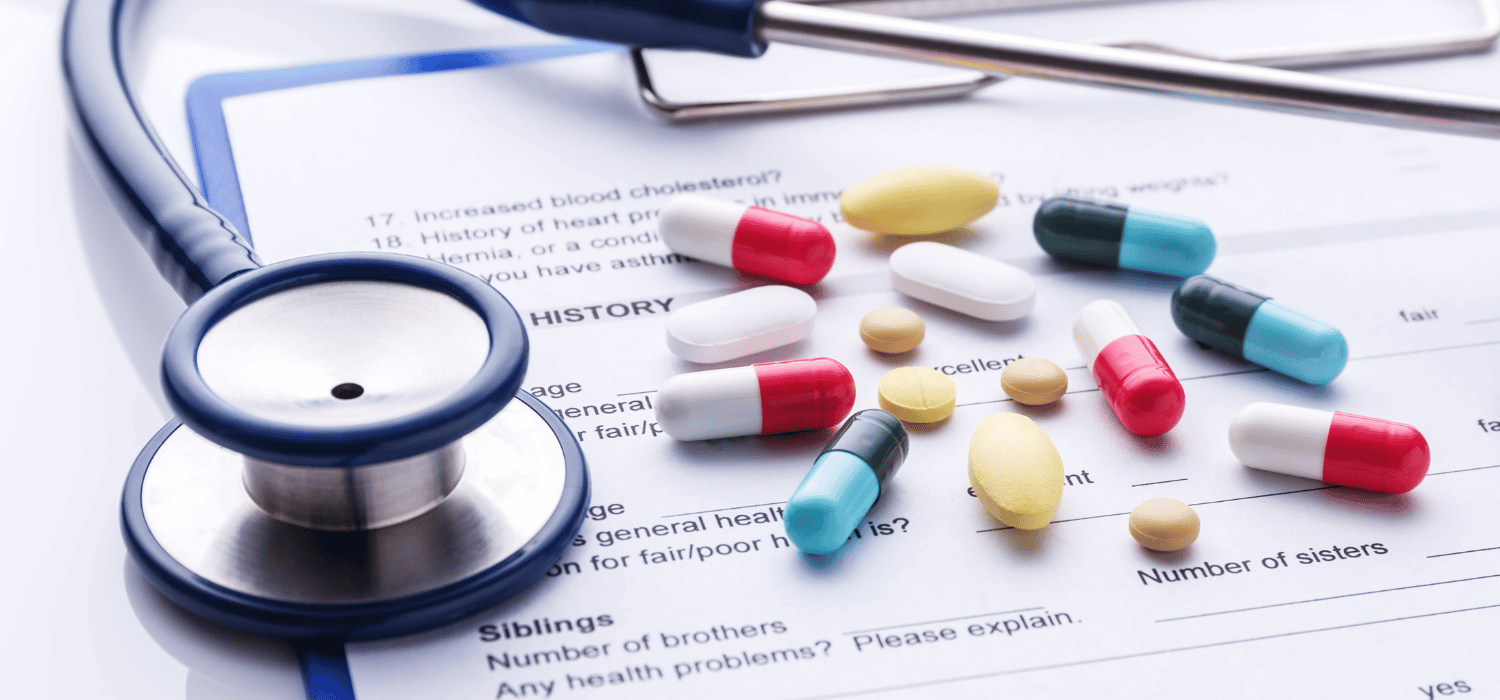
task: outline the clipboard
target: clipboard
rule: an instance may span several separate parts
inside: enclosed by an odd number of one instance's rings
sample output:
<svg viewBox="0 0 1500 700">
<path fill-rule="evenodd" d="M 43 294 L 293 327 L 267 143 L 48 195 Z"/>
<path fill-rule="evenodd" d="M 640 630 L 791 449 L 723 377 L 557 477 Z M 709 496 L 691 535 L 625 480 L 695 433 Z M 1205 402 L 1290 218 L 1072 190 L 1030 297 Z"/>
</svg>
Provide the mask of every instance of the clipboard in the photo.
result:
<svg viewBox="0 0 1500 700">
<path fill-rule="evenodd" d="M 189 87 L 185 101 L 189 127 L 202 189 L 210 204 L 232 222 L 240 233 L 253 242 L 223 109 L 224 100 L 239 96 L 344 81 L 500 66 L 596 52 L 618 47 L 595 42 L 571 42 L 562 44 L 404 55 L 267 70 L 209 75 L 195 80 Z"/>
</svg>

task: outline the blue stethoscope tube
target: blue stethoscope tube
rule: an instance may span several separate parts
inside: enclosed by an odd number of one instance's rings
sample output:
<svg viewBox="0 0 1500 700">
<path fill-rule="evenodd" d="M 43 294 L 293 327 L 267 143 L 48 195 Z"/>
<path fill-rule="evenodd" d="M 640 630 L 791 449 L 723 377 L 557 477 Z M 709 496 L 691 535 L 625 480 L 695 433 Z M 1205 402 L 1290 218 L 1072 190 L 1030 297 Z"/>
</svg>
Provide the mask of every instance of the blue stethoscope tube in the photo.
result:
<svg viewBox="0 0 1500 700">
<path fill-rule="evenodd" d="M 222 281 L 262 265 L 250 245 L 225 218 L 212 209 L 175 162 L 136 103 L 126 83 L 119 34 L 122 16 L 137 10 L 137 0 L 73 0 L 67 9 L 62 38 L 62 63 L 80 136 L 131 228 L 147 250 L 160 273 L 184 300 L 191 303 Z"/>
</svg>

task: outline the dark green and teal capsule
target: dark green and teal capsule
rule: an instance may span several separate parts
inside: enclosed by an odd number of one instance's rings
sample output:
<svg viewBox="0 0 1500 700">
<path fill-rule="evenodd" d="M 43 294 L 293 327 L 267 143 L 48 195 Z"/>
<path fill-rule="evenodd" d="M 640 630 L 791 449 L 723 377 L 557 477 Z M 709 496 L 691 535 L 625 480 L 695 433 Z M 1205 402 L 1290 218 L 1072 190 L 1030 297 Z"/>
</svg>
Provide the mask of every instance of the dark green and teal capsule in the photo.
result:
<svg viewBox="0 0 1500 700">
<path fill-rule="evenodd" d="M 803 551 L 812 554 L 826 554 L 834 552 L 844 544 L 876 501 L 888 480 L 894 475 L 909 451 L 909 439 L 903 424 L 889 413 L 878 409 L 869 409 L 852 414 L 816 460 L 812 468 L 788 500 L 784 510 L 785 527 L 790 541 Z"/>
<path fill-rule="evenodd" d="M 1177 327 L 1190 338 L 1218 350 L 1255 363 L 1307 383 L 1319 385 L 1328 383 L 1340 374 L 1348 360 L 1348 347 L 1342 333 L 1334 326 L 1290 308 L 1266 297 L 1206 275 L 1198 275 L 1184 281 L 1172 294 L 1172 315 Z"/>
<path fill-rule="evenodd" d="M 1182 277 L 1203 273 L 1213 261 L 1216 251 L 1216 242 L 1210 229 L 1202 222 L 1191 218 L 1066 197 L 1055 197 L 1043 202 L 1036 213 L 1033 224 L 1034 234 L 1041 247 L 1051 256 L 1112 267 L 1120 267 Z"/>
</svg>

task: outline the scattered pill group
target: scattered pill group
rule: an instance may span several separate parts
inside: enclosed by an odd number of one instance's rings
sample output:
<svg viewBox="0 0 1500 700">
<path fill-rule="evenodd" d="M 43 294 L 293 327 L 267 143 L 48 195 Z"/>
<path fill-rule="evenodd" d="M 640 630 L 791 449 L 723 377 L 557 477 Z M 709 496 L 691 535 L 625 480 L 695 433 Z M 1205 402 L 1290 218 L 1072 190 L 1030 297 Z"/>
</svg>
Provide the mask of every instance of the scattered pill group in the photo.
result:
<svg viewBox="0 0 1500 700">
<path fill-rule="evenodd" d="M 887 354 L 902 354 L 914 349 L 925 339 L 925 323 L 916 313 L 901 307 L 885 307 L 871 312 L 862 318 L 859 327 L 859 334 L 864 343 L 874 351 Z"/>
<path fill-rule="evenodd" d="M 1307 383 L 1318 385 L 1329 383 L 1341 373 L 1348 359 L 1348 348 L 1342 333 L 1331 325 L 1258 294 L 1206 275 L 1197 275 L 1183 282 L 1173 293 L 1171 303 L 1174 322 L 1183 333 L 1194 340 L 1238 358 L 1247 360 Z"/>
<path fill-rule="evenodd" d="M 956 407 L 956 384 L 947 376 L 933 369 L 922 367 L 904 367 L 889 371 L 879 380 L 878 397 L 880 407 L 904 422 L 923 424 L 934 423 L 947 419 Z"/>
<path fill-rule="evenodd" d="M 683 255 L 750 274 L 800 285 L 811 285 L 821 280 L 832 267 L 836 253 L 835 241 L 828 229 L 818 222 L 767 209 L 695 195 L 677 195 L 665 205 L 660 214 L 659 229 L 663 242 L 672 250 Z"/>
<path fill-rule="evenodd" d="M 795 288 L 778 285 L 767 285 L 715 298 L 678 308 L 666 320 L 667 344 L 672 353 L 689 362 L 708 364 L 727 361 L 790 344 L 806 338 L 814 328 L 817 310 L 816 302 L 806 293 Z"/>
<path fill-rule="evenodd" d="M 1065 482 L 1063 463 L 1059 454 L 1049 437 L 1028 417 L 1014 413 L 995 413 L 983 419 L 973 433 L 969 451 L 969 476 L 974 492 L 986 509 L 1004 525 L 1025 530 L 1039 529 L 1050 523 L 1059 506 Z"/>
<path fill-rule="evenodd" d="M 889 262 L 893 285 L 897 291 L 921 301 L 987 321 L 1006 321 L 1018 319 L 1029 314 L 1035 304 L 1036 282 L 1031 275 L 1012 265 L 949 245 L 931 241 L 922 241 L 904 245 L 891 254 Z"/>
<path fill-rule="evenodd" d="M 1429 448 L 1422 434 L 1410 425 L 1352 414 L 1262 402 L 1248 404 L 1233 417 L 1229 429 L 1229 443 L 1234 454 L 1245 465 L 1259 469 L 1379 492 L 1398 494 L 1412 490 L 1426 477 L 1430 461 Z"/>
<path fill-rule="evenodd" d="M 1193 543 L 1199 535 L 1201 524 L 1198 514 L 1187 504 L 1168 498 L 1158 498 L 1144 502 L 1133 509 L 1129 515 L 1128 525 L 1131 536 L 1142 546 L 1155 551 L 1172 552 L 1184 549 Z"/>
<path fill-rule="evenodd" d="M 656 398 L 657 421 L 668 435 L 683 441 L 829 428 L 849 416 L 788 500 L 783 514 L 788 538 L 810 555 L 835 552 L 850 538 L 910 451 L 905 424 L 934 424 L 948 419 L 956 407 L 957 386 L 949 376 L 928 367 L 900 367 L 881 376 L 875 408 L 852 414 L 856 386 L 851 372 L 832 358 L 816 358 L 682 374 L 664 382 Z M 1338 376 L 1348 360 L 1348 347 L 1339 329 L 1266 297 L 1204 274 L 1217 253 L 1213 232 L 1193 218 L 1058 196 L 1041 203 L 1032 222 L 1036 240 L 1052 257 L 1189 278 L 1171 294 L 1172 320 L 1185 335 L 1199 343 L 1311 384 L 1326 384 Z M 1229 424 L 1230 449 L 1246 466 L 1386 493 L 1406 493 L 1425 477 L 1431 457 L 1424 437 L 1409 425 L 1344 413 L 1255 402 L 1242 409 Z M 661 210 L 661 238 L 677 253 L 762 277 L 808 286 L 824 279 L 835 261 L 834 236 L 819 222 L 746 205 L 683 194 Z M 1161 436 L 1180 422 L 1186 394 L 1171 367 L 1121 304 L 1104 298 L 1084 306 L 1071 326 L 1074 340 L 1105 400 L 1125 428 L 1141 437 Z M 970 442 L 968 469 L 973 493 L 1004 526 L 1025 530 L 1043 529 L 1056 515 L 1066 481 L 1061 456 L 1042 428 L 1022 413 L 995 413 L 979 421 Z M 845 223 L 880 235 L 926 235 L 963 227 L 994 209 L 999 184 L 984 173 L 921 165 L 883 173 L 843 190 L 839 206 Z M 808 338 L 816 321 L 817 303 L 802 290 L 772 284 L 682 307 L 666 321 L 668 346 L 676 356 L 695 363 L 725 362 Z M 900 247 L 889 256 L 892 287 L 908 297 L 984 321 L 1012 321 L 1034 309 L 1037 280 L 1020 268 L 948 244 L 920 240 Z M 1181 551 L 1197 540 L 1201 525 L 1198 513 L 1181 501 L 1161 497 L 1143 502 L 1129 513 L 1129 532 L 1142 547 L 1161 552 Z M 1024 357 L 1008 362 L 1000 374 L 1001 391 L 1020 405 L 1043 406 L 1057 402 L 1068 390 L 1067 371 L 1047 359 Z M 900 355 L 915 350 L 926 337 L 926 323 L 911 309 L 893 306 L 873 310 L 859 322 L 859 338 L 876 353 Z"/>
<path fill-rule="evenodd" d="M 828 357 L 768 363 L 676 375 L 665 382 L 658 391 L 655 407 L 657 422 L 668 435 L 678 440 L 687 441 L 762 434 L 773 434 L 828 427 L 838 424 L 852 409 L 856 393 L 854 378 L 842 364 Z"/>
<path fill-rule="evenodd" d="M 812 554 L 828 554 L 841 547 L 876 501 L 885 485 L 905 460 L 909 447 L 909 439 L 902 423 L 886 412 L 871 409 L 858 412 L 849 418 L 816 459 L 813 466 L 787 501 L 784 512 L 786 532 L 791 542 L 803 551 Z"/>
<path fill-rule="evenodd" d="M 1185 409 L 1185 393 L 1177 378 L 1152 341 L 1146 337 L 1124 307 L 1112 300 L 1098 300 L 1086 305 L 1076 317 L 1073 327 L 1074 340 L 1109 405 L 1125 427 L 1137 436 L 1150 437 L 1164 434 L 1177 424 Z"/>
<path fill-rule="evenodd" d="M 1068 379 L 1065 371 L 1053 362 L 1039 358 L 1028 358 L 1022 357 L 1005 366 L 1001 373 L 1001 384 L 1003 392 L 1018 403 L 1031 406 L 1040 406 L 1052 403 L 1060 399 L 1067 391 Z"/>
<path fill-rule="evenodd" d="M 852 226 L 876 233 L 896 235 L 920 235 L 938 233 L 966 225 L 992 210 L 998 201 L 999 186 L 995 179 L 982 173 L 944 166 L 914 166 L 886 172 L 864 180 L 844 190 L 839 199 L 843 219 Z"/>
<path fill-rule="evenodd" d="M 1052 256 L 1110 267 L 1119 267 L 1184 277 L 1200 274 L 1207 269 L 1215 257 L 1216 243 L 1211 230 L 1200 221 L 1191 218 L 1065 197 L 1044 200 L 1033 219 L 1033 232 L 1040 246 Z"/>
</svg>

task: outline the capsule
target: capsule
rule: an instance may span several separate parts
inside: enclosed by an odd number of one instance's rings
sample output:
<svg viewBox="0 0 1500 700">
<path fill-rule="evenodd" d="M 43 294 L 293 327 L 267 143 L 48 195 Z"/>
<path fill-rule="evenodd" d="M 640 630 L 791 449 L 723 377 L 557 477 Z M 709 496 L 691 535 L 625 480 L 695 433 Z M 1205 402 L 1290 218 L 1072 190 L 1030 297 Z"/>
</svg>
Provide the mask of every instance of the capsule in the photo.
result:
<svg viewBox="0 0 1500 700">
<path fill-rule="evenodd" d="M 1057 196 L 1043 202 L 1035 215 L 1033 224 L 1034 234 L 1041 247 L 1052 256 L 1111 267 L 1120 267 L 1187 278 L 1204 272 L 1215 258 L 1216 244 L 1212 231 L 1202 222 L 1191 218 L 1116 205 Z"/>
<path fill-rule="evenodd" d="M 762 434 L 773 434 L 828 427 L 838 424 L 852 409 L 856 392 L 854 378 L 841 363 L 829 358 L 816 358 L 785 361 L 683 374 L 669 378 L 658 391 L 655 410 L 658 424 L 671 437 L 684 441 Z"/>
<path fill-rule="evenodd" d="M 1337 328 L 1258 294 L 1206 275 L 1198 275 L 1183 282 L 1172 294 L 1172 315 L 1177 327 L 1190 338 L 1218 350 L 1249 361 L 1310 384 L 1321 385 L 1331 381 L 1341 373 L 1348 359 L 1348 344 Z"/>
<path fill-rule="evenodd" d="M 1074 340 L 1109 405 L 1126 428 L 1136 435 L 1150 437 L 1164 434 L 1178 423 L 1185 409 L 1185 393 L 1177 378 L 1152 341 L 1142 334 L 1138 326 L 1123 306 L 1112 300 L 1097 300 L 1085 306 L 1076 317 L 1073 327 Z"/>
<path fill-rule="evenodd" d="M 1334 411 L 1326 411 L 1280 404 L 1258 402 L 1247 405 L 1236 414 L 1229 427 L 1230 449 L 1243 464 L 1254 468 L 1318 480 L 1328 483 L 1393 494 L 1405 493 L 1416 487 L 1427 474 L 1431 457 L 1428 446 L 1421 433 L 1410 425 Z"/>
<path fill-rule="evenodd" d="M 660 214 L 659 229 L 662 239 L 671 250 L 683 255 L 750 274 L 800 285 L 812 285 L 823 279 L 832 267 L 836 251 L 834 239 L 828 229 L 818 222 L 758 207 L 693 195 L 677 195 L 665 205 Z"/>
<path fill-rule="evenodd" d="M 870 409 L 856 413 L 848 419 L 818 457 L 811 469 L 790 497 L 785 507 L 784 518 L 788 539 L 801 550 L 810 554 L 829 554 L 841 547 L 876 501 L 884 486 L 900 467 L 909 450 L 909 438 L 901 422 L 884 410 Z"/>
</svg>

